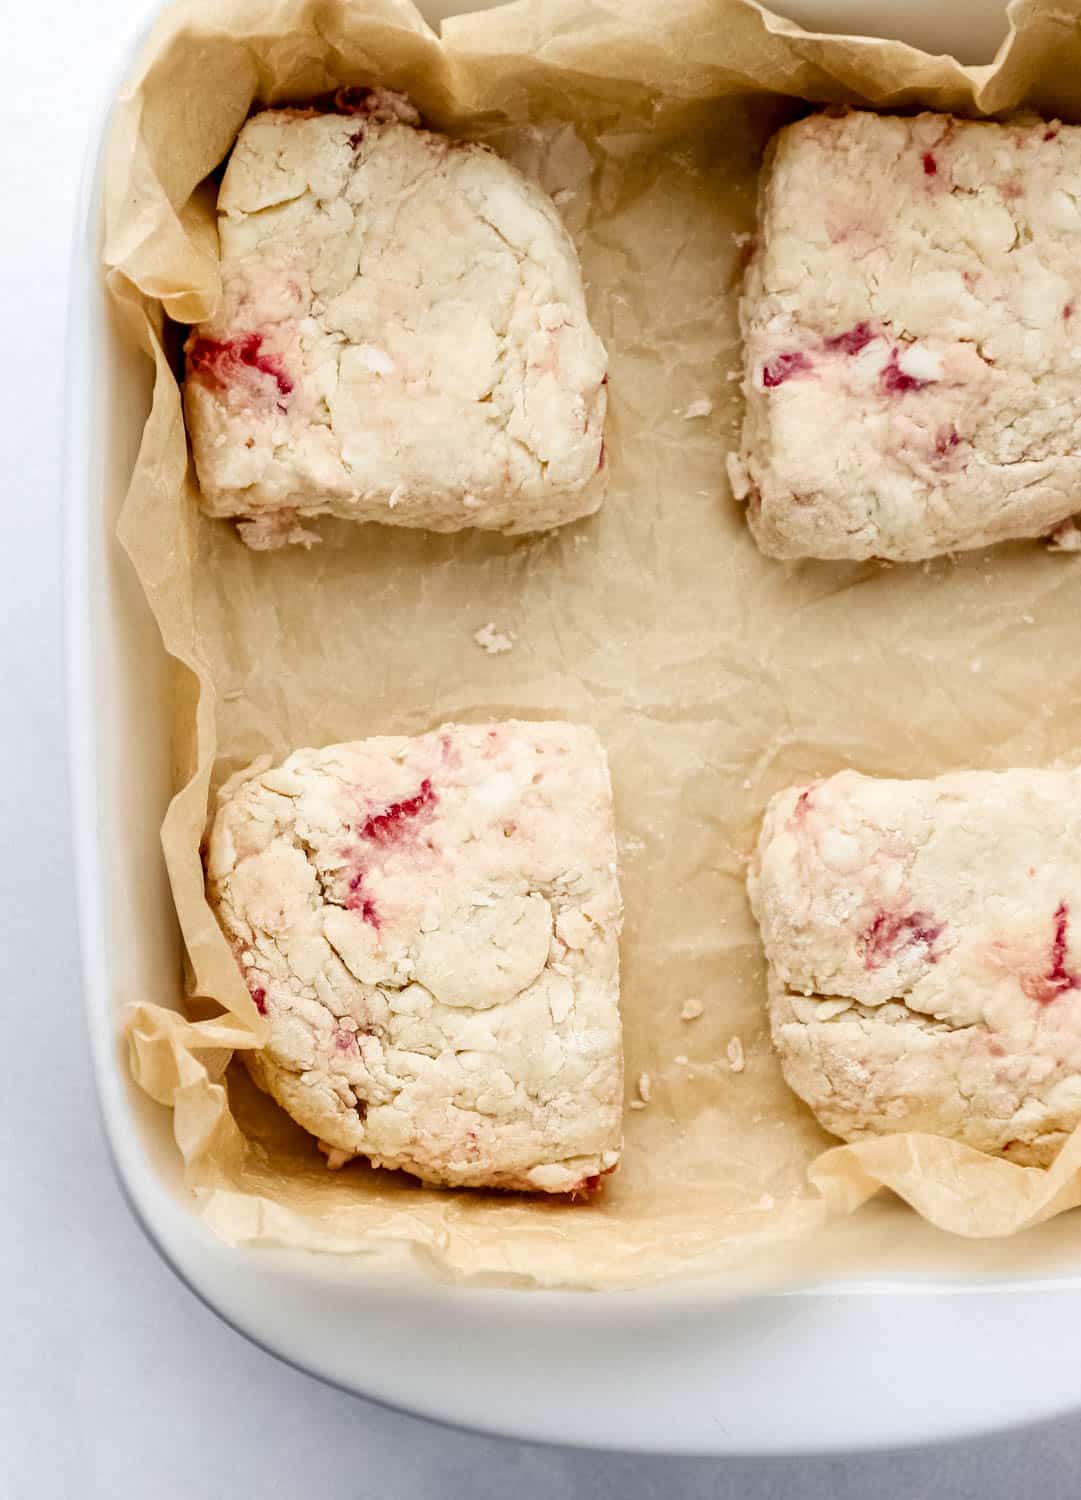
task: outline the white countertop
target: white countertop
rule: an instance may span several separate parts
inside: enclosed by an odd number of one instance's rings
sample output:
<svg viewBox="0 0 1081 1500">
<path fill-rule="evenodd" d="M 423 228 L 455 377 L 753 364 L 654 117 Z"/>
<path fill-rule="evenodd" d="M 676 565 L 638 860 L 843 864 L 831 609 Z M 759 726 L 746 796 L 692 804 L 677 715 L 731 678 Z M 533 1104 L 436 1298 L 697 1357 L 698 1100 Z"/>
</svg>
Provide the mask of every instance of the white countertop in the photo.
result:
<svg viewBox="0 0 1081 1500">
<path fill-rule="evenodd" d="M 1075 1496 L 1081 1464 L 1081 1418 L 1032 1432 L 926 1454 L 834 1460 L 722 1463 L 558 1452 L 450 1432 L 361 1403 L 282 1366 L 222 1325 L 183 1288 L 146 1243 L 119 1196 L 101 1139 L 88 1069 L 76 955 L 63 763 L 59 495 L 64 302 L 74 200 L 95 89 L 146 7 L 143 0 L 51 0 L 6 18 L 8 80 L 1 100 L 0 161 L 7 205 L 0 254 L 8 354 L 0 370 L 5 418 L 0 425 L 5 521 L 0 557 L 6 606 L 0 658 L 10 728 L 1 745 L 6 835 L 0 860 L 0 909 L 5 915 L 5 1001 L 31 1045 L 10 1058 L 1 1102 L 0 1178 L 8 1211 L 0 1248 L 0 1493 L 8 1500 L 188 1500 L 194 1496 L 263 1500 L 270 1494 L 340 1500 L 377 1494 L 403 1500 L 572 1495 L 590 1497 L 795 1496 L 839 1500 L 931 1494 L 947 1497 Z"/>
</svg>

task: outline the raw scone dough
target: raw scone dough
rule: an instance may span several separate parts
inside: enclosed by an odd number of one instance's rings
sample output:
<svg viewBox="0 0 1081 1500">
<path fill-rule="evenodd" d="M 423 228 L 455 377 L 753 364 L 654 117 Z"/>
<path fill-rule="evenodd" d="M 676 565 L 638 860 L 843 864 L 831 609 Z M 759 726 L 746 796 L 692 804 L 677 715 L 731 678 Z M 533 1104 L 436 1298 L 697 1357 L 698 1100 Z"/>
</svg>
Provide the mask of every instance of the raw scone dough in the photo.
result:
<svg viewBox="0 0 1081 1500">
<path fill-rule="evenodd" d="M 247 544 L 263 548 L 311 538 L 302 521 L 320 514 L 442 531 L 473 527 L 523 533 L 554 527 L 594 512 L 603 499 L 606 352 L 589 324 L 577 254 L 549 198 L 489 149 L 418 129 L 419 116 L 399 94 L 366 90 L 350 114 L 278 109 L 254 115 L 240 133 L 222 182 L 218 205 L 224 295 L 213 319 L 194 329 L 187 343 L 186 413 L 205 509 L 213 516 L 238 518 Z"/>
<path fill-rule="evenodd" d="M 781 793 L 770 802 L 748 887 L 768 958 L 772 1035 L 788 1082 L 828 1130 L 848 1140 L 903 1130 L 933 1131 L 1026 1165 L 1046 1165 L 1081 1116 L 1081 770 L 954 773 L 931 781 L 880 780 L 849 771 Z"/>
<path fill-rule="evenodd" d="M 916 560 L 1011 539 L 1046 535 L 1081 506 L 1081 130 L 1030 117 L 1010 124 L 965 122 L 934 113 L 905 118 L 857 113 L 813 115 L 781 131 L 771 147 L 760 191 L 758 236 L 741 300 L 746 414 L 740 453 L 728 459 L 735 494 L 748 502 L 748 521 L 762 551 L 779 558 Z"/>
<path fill-rule="evenodd" d="M 510 722 L 298 751 L 281 765 L 225 787 L 209 844 L 207 889 L 258 1008 L 270 1021 L 269 1043 L 250 1063 L 257 1080 L 340 1161 L 356 1153 L 434 1183 L 569 1193 L 590 1186 L 616 1166 L 621 1148 L 622 1077 L 618 961 L 621 918 L 610 786 L 605 754 L 592 730 L 564 724 Z"/>
</svg>

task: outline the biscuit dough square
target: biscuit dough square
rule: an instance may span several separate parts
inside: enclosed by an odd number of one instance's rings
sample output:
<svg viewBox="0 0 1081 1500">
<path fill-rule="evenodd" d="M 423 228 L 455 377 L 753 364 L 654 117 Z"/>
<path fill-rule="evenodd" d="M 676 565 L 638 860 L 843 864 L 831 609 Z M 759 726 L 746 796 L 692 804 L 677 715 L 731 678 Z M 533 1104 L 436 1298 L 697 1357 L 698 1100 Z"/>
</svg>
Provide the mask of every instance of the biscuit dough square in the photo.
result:
<svg viewBox="0 0 1081 1500">
<path fill-rule="evenodd" d="M 1024 1165 L 1046 1165 L 1081 1118 L 1081 771 L 1012 770 L 950 774 L 934 780 L 884 780 L 849 771 L 778 794 L 768 807 L 748 886 L 769 966 L 769 1005 L 773 1040 L 789 1084 L 829 1131 L 847 1140 L 904 1130 L 937 1132 Z"/>
<path fill-rule="evenodd" d="M 770 146 L 760 188 L 758 233 L 741 300 L 746 411 L 740 450 L 728 460 L 733 485 L 761 550 L 777 558 L 914 560 L 1055 531 L 1081 504 L 1081 129 L 1029 117 L 1010 123 L 968 122 L 929 112 L 910 118 L 852 112 L 814 114 L 780 131 Z"/>
<path fill-rule="evenodd" d="M 373 89 L 343 114 L 273 108 L 256 115 L 242 128 L 224 175 L 218 202 L 223 289 L 220 307 L 187 341 L 186 415 L 205 509 L 212 516 L 238 518 L 243 539 L 258 549 L 312 539 L 303 522 L 320 514 L 447 532 L 471 527 L 508 532 L 541 531 L 595 512 L 605 495 L 606 350 L 590 326 L 577 253 L 549 197 L 489 149 L 420 128 L 417 112 L 402 96 Z"/>
<path fill-rule="evenodd" d="M 207 861 L 208 894 L 271 1034 L 263 1052 L 248 1057 L 256 1080 L 339 1161 L 358 1154 L 431 1183 L 566 1193 L 592 1187 L 618 1163 L 621 1146 L 622 1078 L 618 949 L 621 914 L 609 774 L 603 749 L 591 730 L 566 724 L 513 722 L 454 727 L 411 738 L 381 738 L 293 753 L 282 765 L 226 785 L 212 830 Z"/>
</svg>

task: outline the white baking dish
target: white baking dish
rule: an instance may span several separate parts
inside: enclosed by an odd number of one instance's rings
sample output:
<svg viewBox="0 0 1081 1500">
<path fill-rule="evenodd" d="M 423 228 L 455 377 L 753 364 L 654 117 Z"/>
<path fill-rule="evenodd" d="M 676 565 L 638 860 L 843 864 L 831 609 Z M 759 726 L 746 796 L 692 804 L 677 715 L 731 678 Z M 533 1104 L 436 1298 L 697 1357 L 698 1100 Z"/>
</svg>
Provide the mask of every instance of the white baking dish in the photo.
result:
<svg viewBox="0 0 1081 1500">
<path fill-rule="evenodd" d="M 1081 1263 L 1065 1264 L 1051 1224 L 1030 1238 L 1041 1280 L 992 1280 L 993 1252 L 973 1244 L 968 1263 L 986 1270 L 957 1280 L 958 1256 L 944 1259 L 940 1279 L 833 1285 L 734 1302 L 718 1286 L 595 1295 L 468 1289 L 438 1285 L 412 1266 L 375 1280 L 363 1260 L 228 1249 L 196 1220 L 182 1186 L 169 1115 L 131 1086 L 117 1038 L 117 1009 L 133 998 L 175 990 L 181 950 L 157 840 L 170 789 L 167 703 L 172 675 L 156 629 L 113 532 L 149 402 L 150 366 L 117 336 L 99 279 L 99 162 L 95 144 L 86 176 L 73 264 L 68 362 L 67 565 L 70 736 L 78 887 L 91 1044 L 108 1140 L 132 1209 L 163 1256 L 200 1297 L 235 1327 L 279 1356 L 352 1391 L 446 1421 L 532 1439 L 676 1453 L 750 1454 L 867 1448 L 980 1432 L 1058 1413 L 1081 1404 L 1074 1326 L 1081 1315 Z M 1003 26 L 1000 5 L 974 0 L 969 15 L 969 54 L 988 56 Z M 854 17 L 858 0 L 820 10 L 824 20 Z M 914 5 L 900 28 L 910 38 L 926 8 Z M 814 21 L 814 6 L 793 1 L 791 12 Z M 455 7 L 431 5 L 433 19 Z"/>
</svg>

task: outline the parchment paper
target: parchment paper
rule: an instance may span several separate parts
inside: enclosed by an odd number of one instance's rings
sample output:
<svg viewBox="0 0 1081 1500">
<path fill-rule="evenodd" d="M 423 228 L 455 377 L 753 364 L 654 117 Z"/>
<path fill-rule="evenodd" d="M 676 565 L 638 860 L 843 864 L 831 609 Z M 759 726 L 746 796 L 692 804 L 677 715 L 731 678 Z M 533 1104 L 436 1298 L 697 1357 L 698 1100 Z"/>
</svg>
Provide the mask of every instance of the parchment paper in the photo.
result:
<svg viewBox="0 0 1081 1500">
<path fill-rule="evenodd" d="M 132 1071 L 144 1090 L 172 1108 L 187 1181 L 209 1223 L 229 1241 L 355 1252 L 411 1245 L 435 1274 L 602 1287 L 763 1262 L 766 1246 L 797 1248 L 783 1263 L 809 1265 L 814 1242 L 875 1264 L 874 1212 L 896 1234 L 897 1212 L 884 1197 L 852 1219 L 849 1239 L 826 1219 L 855 1209 L 886 1184 L 939 1227 L 966 1236 L 1005 1236 L 1081 1201 L 1081 1139 L 1074 1137 L 1050 1172 L 1022 1169 L 936 1138 L 908 1136 L 837 1148 L 784 1086 L 766 1034 L 763 963 L 744 893 L 744 869 L 766 798 L 786 783 L 852 766 L 886 776 L 926 776 L 965 766 L 1037 765 L 1077 757 L 1081 654 L 1075 649 L 1081 561 L 1027 544 L 920 567 L 775 563 L 758 555 L 724 480 L 723 459 L 739 423 L 735 292 L 763 141 L 808 99 L 991 112 L 1027 105 L 1081 120 L 1081 43 L 1075 18 L 1040 0 L 1013 5 L 1011 34 L 994 65 L 969 70 L 894 43 L 810 36 L 741 0 L 530 0 L 447 23 L 440 41 L 406 0 L 187 0 L 162 20 L 115 114 L 108 174 L 106 263 L 128 326 L 157 360 L 154 403 L 122 518 L 122 537 L 178 666 L 174 737 L 178 788 L 162 837 L 189 960 L 188 995 L 148 995 L 126 1016 Z M 599 730 L 613 765 L 627 921 L 623 948 L 628 1097 L 642 1071 L 653 1081 L 648 1106 L 628 1111 L 625 1162 L 597 1202 L 580 1204 L 436 1191 L 359 1164 L 328 1175 L 312 1141 L 252 1087 L 231 1052 L 260 1043 L 263 1029 L 205 900 L 199 848 L 212 787 L 252 758 L 302 746 L 508 715 L 578 719 Z M 322 546 L 256 555 L 197 511 L 164 314 L 182 322 L 207 316 L 218 292 L 212 187 L 204 186 L 254 103 L 301 100 L 375 80 L 409 91 L 433 123 L 488 141 L 554 194 L 582 254 L 593 319 L 610 351 L 610 499 L 589 522 L 529 541 L 324 525 Z M 514 638 L 511 652 L 488 656 L 472 638 L 488 622 Z M 742 1072 L 728 1062 L 733 1037 L 746 1054 Z M 680 1019 L 688 1000 L 702 1003 L 700 1019 Z"/>
</svg>

